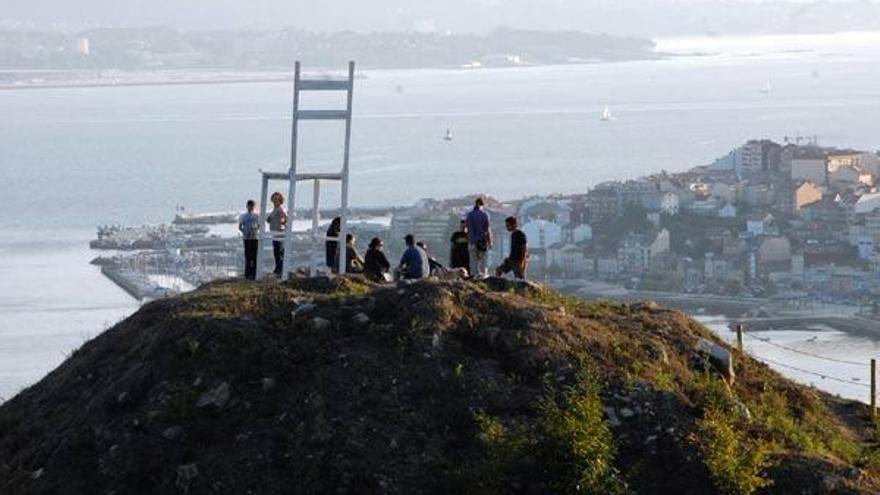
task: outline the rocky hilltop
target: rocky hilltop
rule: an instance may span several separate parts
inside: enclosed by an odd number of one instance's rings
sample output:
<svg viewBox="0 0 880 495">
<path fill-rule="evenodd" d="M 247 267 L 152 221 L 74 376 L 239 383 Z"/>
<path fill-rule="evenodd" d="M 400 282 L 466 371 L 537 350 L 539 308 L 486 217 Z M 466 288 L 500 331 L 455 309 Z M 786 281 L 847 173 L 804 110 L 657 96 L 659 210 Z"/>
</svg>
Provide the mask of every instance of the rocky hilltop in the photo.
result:
<svg viewBox="0 0 880 495">
<path fill-rule="evenodd" d="M 536 286 L 510 287 L 505 283 L 425 282 L 399 287 L 380 287 L 358 280 L 302 279 L 283 284 L 219 281 L 182 296 L 153 303 L 86 344 L 40 382 L 0 406 L 0 494 L 341 493 L 575 493 L 710 494 L 714 493 L 851 494 L 880 492 L 874 429 L 865 406 L 838 400 L 790 382 L 762 364 L 725 348 L 710 332 L 681 313 L 646 303 L 630 305 L 572 300 Z M 700 350 L 710 348 L 732 357 L 732 369 L 725 369 Z"/>
</svg>

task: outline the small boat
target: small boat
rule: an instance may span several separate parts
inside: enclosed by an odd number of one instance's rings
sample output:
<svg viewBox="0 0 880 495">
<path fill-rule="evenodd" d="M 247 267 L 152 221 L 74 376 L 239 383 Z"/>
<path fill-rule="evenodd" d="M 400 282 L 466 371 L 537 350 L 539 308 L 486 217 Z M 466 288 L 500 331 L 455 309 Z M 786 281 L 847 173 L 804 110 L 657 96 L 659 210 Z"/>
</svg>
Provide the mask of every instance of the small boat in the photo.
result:
<svg viewBox="0 0 880 495">
<path fill-rule="evenodd" d="M 610 109 L 608 105 L 605 105 L 602 112 L 600 119 L 602 121 L 609 121 L 613 119 Z"/>
<path fill-rule="evenodd" d="M 766 94 L 770 94 L 772 91 L 772 86 L 770 82 L 771 81 L 767 81 L 763 88 L 761 89 L 761 93 Z"/>
<path fill-rule="evenodd" d="M 445 136 L 443 138 L 444 141 L 452 141 L 453 139 L 453 135 L 450 129 L 447 129 L 446 132 Z"/>
</svg>

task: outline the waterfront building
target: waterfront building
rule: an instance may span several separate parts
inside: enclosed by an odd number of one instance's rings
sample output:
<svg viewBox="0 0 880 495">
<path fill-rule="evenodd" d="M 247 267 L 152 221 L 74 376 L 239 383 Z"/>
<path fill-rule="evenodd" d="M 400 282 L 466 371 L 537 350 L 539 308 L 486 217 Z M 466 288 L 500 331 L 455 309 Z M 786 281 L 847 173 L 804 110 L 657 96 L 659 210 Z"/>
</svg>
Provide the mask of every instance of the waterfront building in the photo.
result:
<svg viewBox="0 0 880 495">
<path fill-rule="evenodd" d="M 620 270 L 618 258 L 615 254 L 609 253 L 595 255 L 595 269 L 596 277 L 603 280 L 611 280 L 615 279 L 619 276 Z"/>
<path fill-rule="evenodd" d="M 764 235 L 766 226 L 768 222 L 767 217 L 759 214 L 758 215 L 754 215 L 748 218 L 746 222 L 746 231 L 750 237 L 756 237 Z"/>
<path fill-rule="evenodd" d="M 735 218 L 737 215 L 737 210 L 736 206 L 731 203 L 725 203 L 722 207 L 718 209 L 718 216 L 721 218 Z"/>
<path fill-rule="evenodd" d="M 869 214 L 874 212 L 880 208 L 880 192 L 875 193 L 863 194 L 854 205 L 854 212 L 857 214 Z"/>
<path fill-rule="evenodd" d="M 588 192 L 586 202 L 589 209 L 589 218 L 591 224 L 610 222 L 622 214 L 622 201 L 620 191 L 620 183 L 616 182 L 605 182 L 596 186 Z"/>
<path fill-rule="evenodd" d="M 562 232 L 562 228 L 556 223 L 541 219 L 528 221 L 521 228 L 522 232 L 526 234 L 528 241 L 530 250 L 537 249 L 545 249 L 554 244 L 561 243 L 563 239 Z M 499 234 L 496 231 L 496 238 Z"/>
<path fill-rule="evenodd" d="M 585 255 L 583 248 L 573 244 L 565 244 L 557 243 L 547 249 L 548 264 L 563 278 L 580 278 L 593 275 L 594 271 L 592 264 Z"/>
<path fill-rule="evenodd" d="M 76 45 L 76 51 L 78 55 L 85 56 L 89 56 L 91 53 L 90 46 L 90 42 L 89 38 L 81 37 L 77 38 Z"/>
<path fill-rule="evenodd" d="M 824 189 L 811 182 L 804 182 L 794 188 L 793 193 L 792 207 L 793 213 L 797 213 L 805 206 L 822 200 Z"/>
<path fill-rule="evenodd" d="M 677 215 L 679 212 L 680 203 L 678 194 L 673 192 L 667 192 L 662 195 L 660 203 L 660 212 L 666 215 L 673 216 Z"/>
<path fill-rule="evenodd" d="M 762 267 L 768 267 L 778 265 L 788 265 L 784 271 L 789 272 L 791 267 L 790 263 L 792 257 L 790 241 L 784 237 L 770 237 L 762 241 L 758 250 L 758 260 Z"/>
<path fill-rule="evenodd" d="M 571 237 L 570 238 L 571 242 L 576 244 L 581 243 L 592 240 L 593 236 L 593 230 L 591 226 L 587 224 L 581 224 L 576 226 L 570 230 Z"/>
<path fill-rule="evenodd" d="M 747 178 L 761 172 L 773 172 L 779 170 L 782 159 L 782 146 L 770 140 L 750 140 L 740 148 L 734 155 L 734 166 L 737 176 L 741 178 Z"/>
<path fill-rule="evenodd" d="M 836 168 L 834 171 L 829 172 L 828 177 L 829 184 L 834 188 L 838 190 L 852 189 L 864 186 L 869 186 L 873 185 L 874 179 L 872 174 L 864 171 L 860 168 L 856 166 L 844 166 Z"/>
<path fill-rule="evenodd" d="M 694 200 L 685 208 L 692 213 L 704 216 L 717 216 L 718 208 L 719 204 L 717 198 L 706 198 L 704 199 Z"/>
<path fill-rule="evenodd" d="M 816 184 L 823 185 L 827 183 L 827 177 L 826 158 L 823 156 L 814 157 L 794 158 L 791 162 L 791 180 L 796 182 L 801 181 L 808 181 Z"/>
<path fill-rule="evenodd" d="M 853 168 L 859 166 L 862 153 L 857 151 L 847 150 L 837 150 L 828 153 L 826 160 L 827 162 L 827 172 L 832 173 L 842 168 Z"/>
</svg>

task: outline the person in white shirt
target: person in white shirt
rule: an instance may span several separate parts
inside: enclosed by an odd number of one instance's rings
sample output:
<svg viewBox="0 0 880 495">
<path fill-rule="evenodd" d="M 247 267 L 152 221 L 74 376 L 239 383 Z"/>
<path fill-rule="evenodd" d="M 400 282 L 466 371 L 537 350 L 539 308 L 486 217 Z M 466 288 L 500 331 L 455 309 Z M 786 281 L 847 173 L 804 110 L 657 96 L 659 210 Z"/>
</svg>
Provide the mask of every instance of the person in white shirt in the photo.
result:
<svg viewBox="0 0 880 495">
<path fill-rule="evenodd" d="M 275 266 L 274 273 L 279 276 L 282 276 L 282 271 L 284 255 L 284 244 L 282 238 L 279 234 L 285 231 L 285 227 L 288 221 L 288 215 L 283 206 L 284 200 L 283 193 L 276 192 L 271 195 L 271 200 L 274 206 L 273 210 L 267 217 L 267 223 L 269 223 L 269 229 L 273 239 L 273 251 L 275 262 Z"/>
</svg>

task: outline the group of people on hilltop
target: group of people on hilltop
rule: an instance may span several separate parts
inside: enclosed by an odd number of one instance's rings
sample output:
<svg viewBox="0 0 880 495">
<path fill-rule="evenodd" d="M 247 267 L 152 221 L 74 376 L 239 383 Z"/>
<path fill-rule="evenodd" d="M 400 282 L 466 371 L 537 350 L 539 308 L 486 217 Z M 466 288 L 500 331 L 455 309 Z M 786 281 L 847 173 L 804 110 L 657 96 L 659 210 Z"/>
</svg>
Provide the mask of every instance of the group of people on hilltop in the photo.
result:
<svg viewBox="0 0 880 495">
<path fill-rule="evenodd" d="M 254 200 L 248 200 L 246 204 L 246 213 L 240 216 L 238 228 L 242 235 L 244 243 L 245 271 L 245 278 L 252 280 L 256 279 L 257 267 L 257 255 L 259 243 L 260 220 L 255 211 L 256 204 Z M 283 233 L 286 227 L 289 218 L 284 206 L 284 197 L 282 193 L 276 191 L 270 198 L 273 205 L 273 210 L 266 218 L 272 238 L 273 251 L 275 264 L 274 272 L 277 276 L 281 276 L 283 267 L 284 251 Z"/>
<path fill-rule="evenodd" d="M 392 274 L 392 266 L 384 252 L 384 243 L 378 236 L 372 239 L 363 258 L 357 251 L 355 235 L 348 233 L 345 240 L 346 260 L 345 273 L 361 273 L 369 279 L 378 282 L 390 281 L 394 279 L 415 280 L 435 276 L 470 278 L 484 278 L 489 276 L 488 265 L 488 254 L 494 244 L 490 218 L 482 198 L 477 198 L 473 208 L 461 221 L 458 230 L 451 235 L 450 242 L 449 267 L 445 266 L 430 254 L 427 245 L 410 234 L 404 237 L 405 249 L 398 265 Z M 518 279 L 525 279 L 528 265 L 528 250 L 527 237 L 518 227 L 517 219 L 512 216 L 505 219 L 505 226 L 510 235 L 510 253 L 495 270 L 495 275 L 500 277 L 510 272 Z M 256 276 L 258 241 L 260 226 L 259 216 L 254 213 L 255 202 L 251 199 L 247 203 L 247 212 L 240 217 L 239 228 L 244 240 L 245 262 L 245 278 L 253 280 Z M 273 241 L 273 251 L 275 259 L 275 274 L 280 276 L 283 268 L 284 245 L 278 234 L 285 230 L 289 217 L 283 206 L 285 197 L 277 191 L 271 197 L 274 209 L 266 218 Z M 326 232 L 325 253 L 325 264 L 331 272 L 338 273 L 340 251 L 338 241 L 341 230 L 341 217 L 336 217 L 331 222 Z"/>
</svg>

